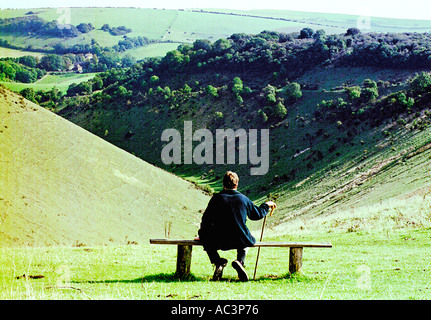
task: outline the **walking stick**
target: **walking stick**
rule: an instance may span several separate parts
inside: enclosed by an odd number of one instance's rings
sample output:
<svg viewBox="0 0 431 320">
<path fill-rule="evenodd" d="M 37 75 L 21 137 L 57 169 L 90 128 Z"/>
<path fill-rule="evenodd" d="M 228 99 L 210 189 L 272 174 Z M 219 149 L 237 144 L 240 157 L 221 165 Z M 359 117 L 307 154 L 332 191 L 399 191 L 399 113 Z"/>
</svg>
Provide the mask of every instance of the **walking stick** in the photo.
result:
<svg viewBox="0 0 431 320">
<path fill-rule="evenodd" d="M 254 273 L 253 280 L 255 280 L 256 274 L 258 263 L 260 252 L 261 247 L 259 245 L 258 250 L 256 261 Z M 264 218 L 264 219 L 261 232 L 260 241 L 262 241 L 263 237 L 264 229 L 266 221 L 267 215 Z M 272 216 L 273 212 L 275 208 L 274 206 L 273 206 L 269 215 Z"/>
</svg>

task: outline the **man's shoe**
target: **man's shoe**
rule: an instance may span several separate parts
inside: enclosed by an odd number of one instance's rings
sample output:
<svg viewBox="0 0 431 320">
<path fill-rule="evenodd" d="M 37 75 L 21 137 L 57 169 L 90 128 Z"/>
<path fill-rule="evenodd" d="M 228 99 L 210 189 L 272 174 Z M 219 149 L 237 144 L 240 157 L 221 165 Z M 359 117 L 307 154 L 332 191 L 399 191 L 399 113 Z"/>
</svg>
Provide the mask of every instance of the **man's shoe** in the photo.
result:
<svg viewBox="0 0 431 320">
<path fill-rule="evenodd" d="M 232 267 L 236 270 L 238 274 L 239 280 L 245 282 L 249 280 L 248 276 L 244 268 L 242 263 L 240 261 L 236 260 L 232 262 Z"/>
<path fill-rule="evenodd" d="M 222 257 L 217 265 L 216 263 L 216 267 L 213 276 L 212 280 L 215 281 L 220 281 L 222 277 L 224 267 L 227 265 L 228 260 L 223 258 Z"/>
</svg>

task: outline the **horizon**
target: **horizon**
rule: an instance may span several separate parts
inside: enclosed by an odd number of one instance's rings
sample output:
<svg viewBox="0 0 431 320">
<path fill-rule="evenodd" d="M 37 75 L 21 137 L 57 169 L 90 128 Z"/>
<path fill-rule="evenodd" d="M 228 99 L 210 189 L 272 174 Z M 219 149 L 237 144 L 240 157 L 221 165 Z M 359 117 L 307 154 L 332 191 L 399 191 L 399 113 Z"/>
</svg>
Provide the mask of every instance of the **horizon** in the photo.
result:
<svg viewBox="0 0 431 320">
<path fill-rule="evenodd" d="M 377 1 L 371 0 L 364 0 L 359 3 L 351 1 L 335 0 L 322 2 L 317 0 L 310 0 L 306 2 L 296 2 L 292 3 L 278 0 L 266 0 L 264 8 L 259 1 L 255 1 L 238 0 L 234 2 L 226 0 L 220 0 L 215 3 L 211 1 L 193 0 L 183 0 L 179 1 L 169 0 L 158 0 L 157 2 L 146 0 L 142 1 L 136 0 L 130 0 L 120 5 L 118 1 L 110 0 L 63 0 L 59 1 L 47 0 L 40 0 L 36 1 L 26 0 L 17 0 L 12 3 L 0 4 L 0 9 L 25 9 L 48 8 L 71 7 L 107 7 L 118 8 L 122 7 L 139 8 L 170 9 L 216 9 L 239 10 L 282 10 L 297 11 L 332 14 L 343 14 L 359 16 L 378 17 L 401 19 L 426 20 L 431 20 L 430 16 L 427 9 L 431 9 L 431 5 L 428 1 L 420 0 L 412 0 L 408 2 L 398 2 L 394 4 L 394 1 L 384 0 Z"/>
</svg>

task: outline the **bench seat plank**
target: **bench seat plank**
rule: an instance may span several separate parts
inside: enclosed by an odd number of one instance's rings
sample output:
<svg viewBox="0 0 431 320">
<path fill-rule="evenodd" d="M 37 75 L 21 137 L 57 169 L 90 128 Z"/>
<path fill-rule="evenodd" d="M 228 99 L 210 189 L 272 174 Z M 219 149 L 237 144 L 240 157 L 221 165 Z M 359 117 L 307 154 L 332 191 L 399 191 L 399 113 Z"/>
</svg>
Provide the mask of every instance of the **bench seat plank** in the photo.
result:
<svg viewBox="0 0 431 320">
<path fill-rule="evenodd" d="M 322 248 L 326 247 L 331 248 L 333 244 L 329 243 L 324 243 L 302 242 L 256 242 L 255 247 L 313 247 L 317 247 Z M 194 246 L 192 245 L 202 246 L 202 242 L 198 240 L 186 240 L 164 239 L 150 239 L 150 244 L 156 244 L 175 245 Z"/>
</svg>

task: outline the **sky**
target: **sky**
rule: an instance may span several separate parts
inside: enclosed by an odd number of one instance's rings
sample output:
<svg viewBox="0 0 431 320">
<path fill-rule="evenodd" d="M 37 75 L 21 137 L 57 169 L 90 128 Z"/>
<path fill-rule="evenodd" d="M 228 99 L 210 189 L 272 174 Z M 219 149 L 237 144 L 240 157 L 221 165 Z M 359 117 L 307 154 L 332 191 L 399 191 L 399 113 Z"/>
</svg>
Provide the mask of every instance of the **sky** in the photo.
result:
<svg viewBox="0 0 431 320">
<path fill-rule="evenodd" d="M 272 9 L 302 11 L 332 13 L 343 13 L 361 16 L 386 17 L 412 19 L 420 19 L 431 20 L 431 1 L 427 0 L 358 0 L 354 1 L 342 0 L 241 0 L 125 0 L 121 1 L 115 0 L 12 0 L 0 0 L 0 8 L 26 8 L 49 7 L 129 7 L 152 8 L 178 9 L 197 8 L 218 8 L 248 10 L 253 9 Z"/>
</svg>

